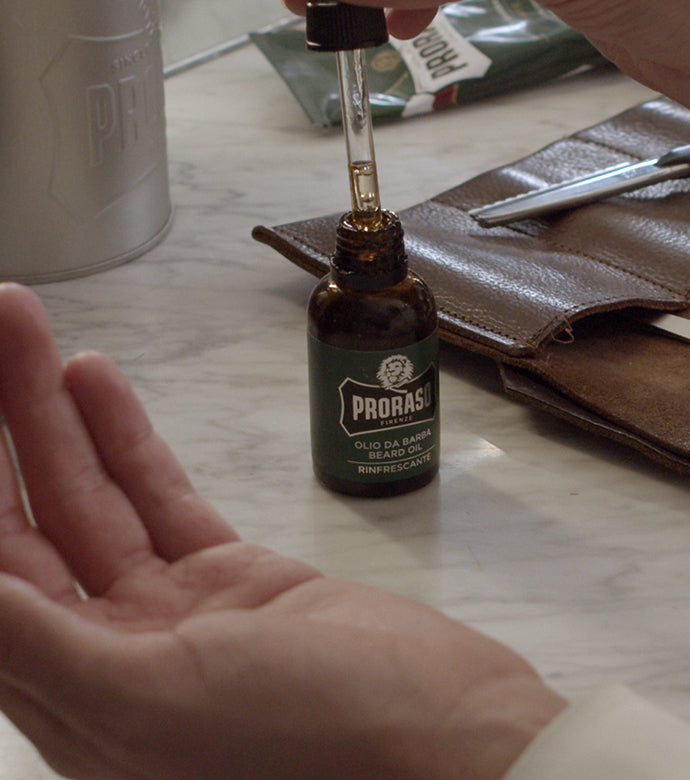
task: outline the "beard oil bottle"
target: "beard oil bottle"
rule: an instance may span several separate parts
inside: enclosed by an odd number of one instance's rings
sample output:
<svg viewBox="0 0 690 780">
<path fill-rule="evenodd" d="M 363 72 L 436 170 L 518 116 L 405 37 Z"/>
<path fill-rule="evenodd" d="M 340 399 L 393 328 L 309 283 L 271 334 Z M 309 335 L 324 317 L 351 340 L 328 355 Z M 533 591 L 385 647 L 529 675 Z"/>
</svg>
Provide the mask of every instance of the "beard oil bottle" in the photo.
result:
<svg viewBox="0 0 690 780">
<path fill-rule="evenodd" d="M 336 232 L 336 246 L 328 274 L 313 290 L 308 307 L 309 381 L 312 454 L 315 474 L 324 485 L 339 492 L 368 497 L 398 495 L 427 485 L 439 469 L 438 333 L 437 312 L 432 293 L 422 280 L 408 270 L 401 223 L 396 214 L 381 209 L 373 144 L 371 114 L 363 49 L 378 45 L 388 40 L 384 10 L 350 5 L 329 0 L 316 0 L 307 4 L 307 47 L 315 51 L 336 52 L 352 209 L 340 219 Z"/>
<path fill-rule="evenodd" d="M 308 307 L 309 378 L 312 454 L 315 474 L 325 486 L 342 493 L 371 497 L 398 495 L 421 487 L 430 482 L 438 470 L 440 446 L 437 313 L 433 297 L 425 282 L 408 270 L 401 223 L 395 214 L 382 210 L 379 226 L 371 230 L 359 224 L 351 212 L 340 218 L 330 272 L 313 290 Z"/>
</svg>

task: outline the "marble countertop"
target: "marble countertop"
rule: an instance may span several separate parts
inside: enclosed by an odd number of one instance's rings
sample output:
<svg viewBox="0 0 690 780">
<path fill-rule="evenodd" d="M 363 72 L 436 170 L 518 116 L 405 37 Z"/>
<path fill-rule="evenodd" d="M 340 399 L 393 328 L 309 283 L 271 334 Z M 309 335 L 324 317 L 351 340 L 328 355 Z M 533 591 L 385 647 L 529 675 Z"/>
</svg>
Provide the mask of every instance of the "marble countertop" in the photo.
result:
<svg viewBox="0 0 690 780">
<path fill-rule="evenodd" d="M 690 718 L 690 603 L 687 580 L 690 550 L 687 483 L 627 450 L 595 438 L 504 397 L 493 363 L 444 346 L 442 354 L 443 453 L 440 476 L 430 487 L 401 498 L 368 501 L 339 497 L 321 488 L 312 477 L 309 453 L 306 375 L 305 305 L 315 280 L 251 237 L 251 228 L 347 209 L 348 194 L 341 134 L 314 129 L 284 84 L 257 50 L 247 46 L 166 81 L 169 157 L 175 215 L 172 231 L 161 245 L 133 262 L 99 274 L 35 288 L 46 304 L 65 356 L 81 348 L 98 348 L 116 358 L 133 382 L 160 432 L 170 441 L 199 488 L 247 538 L 311 562 L 329 574 L 354 579 L 421 599 L 517 648 L 558 690 L 572 697 L 602 682 L 620 680 L 681 716 Z M 409 206 L 486 169 L 511 160 L 651 96 L 650 92 L 615 72 L 600 72 L 456 109 L 378 127 L 376 140 L 383 205 L 394 210 Z M 27 741 L 0 719 L 0 780 L 39 780 L 52 777 Z"/>
</svg>

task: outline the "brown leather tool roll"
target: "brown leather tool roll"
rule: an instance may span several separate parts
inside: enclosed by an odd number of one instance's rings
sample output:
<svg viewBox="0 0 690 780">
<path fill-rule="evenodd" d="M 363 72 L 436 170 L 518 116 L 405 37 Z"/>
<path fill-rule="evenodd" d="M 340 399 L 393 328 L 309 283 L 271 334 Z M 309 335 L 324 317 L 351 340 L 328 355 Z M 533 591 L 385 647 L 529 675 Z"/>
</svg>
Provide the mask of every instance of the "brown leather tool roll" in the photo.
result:
<svg viewBox="0 0 690 780">
<path fill-rule="evenodd" d="M 634 162 L 659 155 L 690 140 L 690 111 L 663 97 L 639 105 L 604 122 L 566 137 L 519 161 L 487 172 L 400 213 L 410 265 L 430 284 L 438 304 L 442 339 L 463 348 L 488 355 L 499 363 L 506 392 L 596 433 L 623 442 L 675 470 L 690 473 L 690 343 L 650 329 L 638 316 L 648 310 L 669 311 L 690 319 L 690 179 L 676 179 L 550 216 L 518 221 L 507 226 L 482 228 L 466 212 L 484 204 L 621 163 Z M 327 273 L 338 214 L 273 227 L 257 226 L 252 235 L 315 276 Z"/>
</svg>

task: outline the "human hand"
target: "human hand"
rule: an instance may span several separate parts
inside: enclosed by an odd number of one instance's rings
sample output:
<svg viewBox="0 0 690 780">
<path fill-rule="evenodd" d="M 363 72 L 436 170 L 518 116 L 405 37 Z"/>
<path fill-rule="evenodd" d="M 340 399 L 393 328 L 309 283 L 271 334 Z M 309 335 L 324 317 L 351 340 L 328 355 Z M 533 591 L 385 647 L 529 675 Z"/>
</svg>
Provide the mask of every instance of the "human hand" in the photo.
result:
<svg viewBox="0 0 690 780">
<path fill-rule="evenodd" d="M 576 0 L 542 0 L 542 4 L 556 14 L 566 23 L 582 32 L 604 55 L 630 76 L 643 84 L 661 92 L 690 107 L 690 8 L 685 0 Z"/>
<path fill-rule="evenodd" d="M 686 0 L 557 0 L 542 0 L 542 4 L 569 25 L 583 33 L 606 57 L 634 79 L 690 107 L 690 10 Z M 348 0 L 354 4 L 388 8 L 388 27 L 391 35 L 402 39 L 414 37 L 430 24 L 441 3 L 431 0 Z M 307 0 L 284 0 L 286 7 L 294 13 L 304 16 Z"/>
<path fill-rule="evenodd" d="M 566 703 L 544 686 L 530 666 L 509 649 L 416 602 L 351 583 L 327 579 L 311 567 L 242 541 L 195 491 L 169 449 L 154 431 L 128 383 L 112 362 L 97 353 L 80 353 L 63 367 L 43 309 L 34 293 L 16 285 L 0 285 L 0 406 L 15 445 L 36 525 L 27 520 L 6 447 L 0 450 L 0 706 L 57 771 L 76 778 L 188 780 L 286 778 L 499 778 L 533 737 Z"/>
<path fill-rule="evenodd" d="M 387 7 L 387 24 L 389 32 L 392 36 L 401 39 L 408 39 L 414 37 L 429 25 L 437 12 L 440 3 L 433 0 L 347 0 L 353 5 L 362 5 L 374 7 Z M 299 16 L 305 16 L 308 0 L 282 0 L 287 9 Z"/>
</svg>

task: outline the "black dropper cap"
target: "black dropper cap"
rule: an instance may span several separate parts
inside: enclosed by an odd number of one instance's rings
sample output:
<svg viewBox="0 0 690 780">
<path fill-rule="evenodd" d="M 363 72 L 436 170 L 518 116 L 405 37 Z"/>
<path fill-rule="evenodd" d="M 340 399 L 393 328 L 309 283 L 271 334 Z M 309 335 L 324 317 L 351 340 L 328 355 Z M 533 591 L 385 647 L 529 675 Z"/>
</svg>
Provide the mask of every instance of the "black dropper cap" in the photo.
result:
<svg viewBox="0 0 690 780">
<path fill-rule="evenodd" d="M 373 8 L 361 6 L 355 6 L 333 0 L 315 0 L 306 4 L 306 31 L 307 47 L 311 50 L 328 52 L 351 50 L 379 46 L 388 41 L 388 35 L 384 10 L 380 8 Z"/>
</svg>

